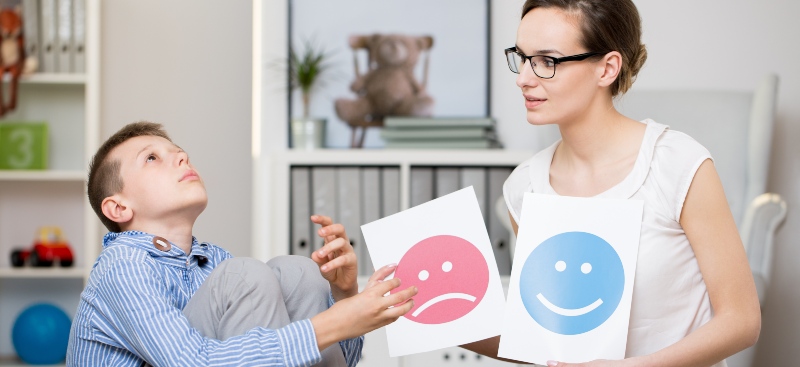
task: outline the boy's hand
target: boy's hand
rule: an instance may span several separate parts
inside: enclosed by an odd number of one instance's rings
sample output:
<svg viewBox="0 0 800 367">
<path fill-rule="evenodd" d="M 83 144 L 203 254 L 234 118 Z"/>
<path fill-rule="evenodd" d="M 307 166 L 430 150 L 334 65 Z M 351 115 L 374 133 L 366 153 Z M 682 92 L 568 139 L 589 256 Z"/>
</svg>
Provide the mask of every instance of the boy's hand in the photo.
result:
<svg viewBox="0 0 800 367">
<path fill-rule="evenodd" d="M 396 321 L 401 316 L 410 311 L 414 304 L 412 297 L 417 294 L 417 287 L 411 287 L 387 296 L 383 296 L 400 285 L 400 279 L 396 278 L 384 281 L 382 280 L 396 269 L 396 265 L 388 265 L 379 269 L 371 276 L 367 285 L 361 293 L 336 303 L 329 309 L 311 318 L 316 334 L 318 345 L 321 350 L 340 341 L 359 336 Z"/>
<path fill-rule="evenodd" d="M 357 257 L 349 241 L 343 225 L 339 224 L 334 224 L 330 217 L 319 215 L 311 216 L 311 221 L 322 226 L 317 233 L 325 242 L 324 246 L 312 253 L 311 258 L 319 265 L 322 276 L 330 282 L 332 295 L 336 302 L 352 296 L 358 294 L 357 275 Z"/>
</svg>

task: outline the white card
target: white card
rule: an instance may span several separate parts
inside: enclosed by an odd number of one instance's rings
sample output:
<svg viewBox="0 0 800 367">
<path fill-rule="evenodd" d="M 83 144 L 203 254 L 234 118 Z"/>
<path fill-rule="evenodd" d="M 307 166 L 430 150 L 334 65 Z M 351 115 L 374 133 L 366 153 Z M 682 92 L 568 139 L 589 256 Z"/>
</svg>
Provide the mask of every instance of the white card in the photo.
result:
<svg viewBox="0 0 800 367">
<path fill-rule="evenodd" d="M 499 335 L 504 304 L 504 296 L 496 263 L 481 211 L 473 188 L 469 187 L 362 226 L 362 230 L 372 261 L 376 268 L 393 263 L 399 264 L 394 274 L 402 283 L 398 291 L 413 285 L 418 287 L 419 292 L 414 298 L 414 308 L 395 322 L 387 326 L 387 337 L 390 357 L 424 352 L 468 343 Z"/>
<path fill-rule="evenodd" d="M 643 210 L 643 201 L 637 200 L 581 198 L 526 193 L 524 197 L 498 355 L 505 358 L 544 364 L 549 360 L 576 363 L 600 359 L 624 359 Z"/>
</svg>

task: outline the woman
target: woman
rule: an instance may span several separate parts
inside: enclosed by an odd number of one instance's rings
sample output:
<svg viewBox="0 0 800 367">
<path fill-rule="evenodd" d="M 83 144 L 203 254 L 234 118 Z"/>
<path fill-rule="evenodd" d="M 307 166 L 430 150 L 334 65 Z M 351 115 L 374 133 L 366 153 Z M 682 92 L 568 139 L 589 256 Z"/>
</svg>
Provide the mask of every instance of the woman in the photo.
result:
<svg viewBox="0 0 800 367">
<path fill-rule="evenodd" d="M 754 284 L 745 253 L 713 162 L 707 150 L 688 136 L 650 120 L 640 122 L 627 118 L 615 110 L 611 100 L 629 89 L 646 58 L 646 49 L 641 43 L 641 24 L 638 12 L 631 0 L 529 0 L 524 4 L 515 47 L 506 50 L 510 70 L 519 74 L 516 82 L 522 93 L 529 123 L 535 125 L 558 124 L 562 139 L 516 168 L 504 185 L 504 194 L 516 233 L 524 192 L 583 197 L 623 198 L 645 201 L 625 358 L 621 361 L 595 361 L 579 364 L 549 361 L 548 366 L 725 366 L 724 358 L 755 344 L 760 330 L 760 310 Z M 496 357 L 499 336 L 463 346 L 480 353 Z"/>
</svg>

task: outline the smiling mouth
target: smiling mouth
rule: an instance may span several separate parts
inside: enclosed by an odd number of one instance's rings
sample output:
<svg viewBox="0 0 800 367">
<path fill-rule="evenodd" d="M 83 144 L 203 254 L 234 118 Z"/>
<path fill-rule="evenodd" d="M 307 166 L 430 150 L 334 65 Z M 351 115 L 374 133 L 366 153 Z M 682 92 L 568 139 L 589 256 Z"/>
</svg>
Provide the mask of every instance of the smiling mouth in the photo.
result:
<svg viewBox="0 0 800 367">
<path fill-rule="evenodd" d="M 437 303 L 447 300 L 452 299 L 460 299 L 467 300 L 471 302 L 475 302 L 476 297 L 468 294 L 462 293 L 450 293 L 446 294 L 440 295 L 429 300 L 412 313 L 412 317 L 416 317 L 425 310 L 430 307 Z"/>
<path fill-rule="evenodd" d="M 560 315 L 565 316 L 580 316 L 588 313 L 594 310 L 598 307 L 604 302 L 599 297 L 596 301 L 589 305 L 578 309 L 567 309 L 559 307 L 548 301 L 540 292 L 537 297 L 541 303 L 551 311 Z"/>
</svg>

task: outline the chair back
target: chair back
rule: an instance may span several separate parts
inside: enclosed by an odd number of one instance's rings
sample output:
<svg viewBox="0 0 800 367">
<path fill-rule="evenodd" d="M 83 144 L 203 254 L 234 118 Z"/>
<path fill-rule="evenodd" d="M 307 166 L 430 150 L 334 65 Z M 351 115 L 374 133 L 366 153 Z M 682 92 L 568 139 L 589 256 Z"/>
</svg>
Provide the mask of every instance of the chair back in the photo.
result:
<svg viewBox="0 0 800 367">
<path fill-rule="evenodd" d="M 745 212 L 750 202 L 757 196 L 765 192 L 771 147 L 778 79 L 776 75 L 767 75 L 755 91 L 668 90 L 632 90 L 614 102 L 617 109 L 626 116 L 638 120 L 650 118 L 671 128 L 688 134 L 709 150 L 724 187 L 725 193 L 736 222 L 740 229 Z"/>
</svg>

